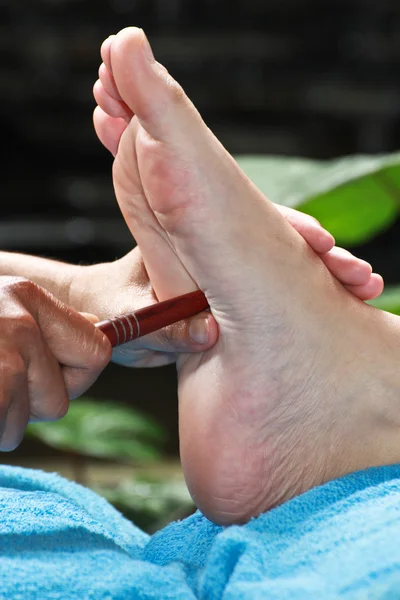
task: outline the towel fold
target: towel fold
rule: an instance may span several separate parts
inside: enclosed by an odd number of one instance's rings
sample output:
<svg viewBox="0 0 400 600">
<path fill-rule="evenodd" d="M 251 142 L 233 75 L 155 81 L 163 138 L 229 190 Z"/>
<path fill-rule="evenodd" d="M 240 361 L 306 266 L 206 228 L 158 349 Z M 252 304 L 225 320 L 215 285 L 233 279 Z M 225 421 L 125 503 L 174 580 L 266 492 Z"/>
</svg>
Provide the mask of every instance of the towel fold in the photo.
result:
<svg viewBox="0 0 400 600">
<path fill-rule="evenodd" d="M 96 599 L 119 600 L 141 599 L 206 600 L 331 600 L 344 598 L 350 600 L 400 600 L 400 465 L 359 472 L 318 487 L 251 521 L 247 525 L 224 528 L 214 525 L 198 512 L 183 521 L 173 523 L 151 537 L 136 528 L 103 499 L 86 489 L 52 474 L 12 467 L 0 467 L 0 600 Z"/>
</svg>

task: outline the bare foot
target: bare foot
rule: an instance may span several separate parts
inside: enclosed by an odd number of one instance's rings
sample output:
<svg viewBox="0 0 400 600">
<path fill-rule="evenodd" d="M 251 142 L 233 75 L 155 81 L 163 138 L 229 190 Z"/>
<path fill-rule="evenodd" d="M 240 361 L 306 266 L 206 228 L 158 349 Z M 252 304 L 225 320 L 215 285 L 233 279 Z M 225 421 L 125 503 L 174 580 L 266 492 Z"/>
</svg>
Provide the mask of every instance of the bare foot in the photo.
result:
<svg viewBox="0 0 400 600">
<path fill-rule="evenodd" d="M 128 148 L 126 155 L 122 156 L 122 150 L 119 146 L 122 136 L 129 124 L 135 138 L 141 126 L 131 109 L 122 99 L 114 80 L 111 62 L 111 48 L 115 36 L 111 36 L 103 43 L 101 51 L 103 62 L 99 70 L 99 78 L 94 87 L 94 94 L 99 106 L 95 109 L 94 122 L 97 133 L 101 141 L 114 156 L 118 156 L 118 161 L 122 160 L 132 166 L 129 172 L 127 185 L 134 194 L 144 194 L 137 166 L 137 157 L 135 148 Z M 371 265 L 341 248 L 335 247 L 332 235 L 324 229 L 314 218 L 288 207 L 275 205 L 278 210 L 319 256 L 330 271 L 349 291 L 362 300 L 370 300 L 380 295 L 383 290 L 383 281 L 381 276 L 372 272 Z M 140 238 L 140 232 L 133 222 L 138 219 L 131 216 L 131 210 L 121 205 L 128 223 Z M 152 236 L 152 242 L 156 242 L 156 247 L 160 246 L 160 254 L 165 250 L 165 240 L 159 240 L 157 236 Z M 164 273 L 163 280 L 169 283 L 168 277 Z M 152 218 L 147 215 L 147 219 L 150 223 Z M 146 242 L 150 239 L 147 231 Z M 120 186 L 120 182 L 116 180 L 116 186 Z M 183 277 L 182 283 L 187 283 Z"/>
<path fill-rule="evenodd" d="M 181 456 L 187 483 L 199 508 L 211 519 L 220 523 L 240 522 L 329 479 L 373 465 L 396 463 L 400 454 L 398 396 L 400 385 L 393 362 L 400 352 L 399 319 L 365 305 L 339 285 L 312 250 L 280 214 L 251 183 L 205 125 L 182 90 L 153 58 L 141 29 L 127 29 L 108 41 L 108 53 L 103 49 L 104 69 L 95 93 L 100 106 L 94 119 L 101 139 L 109 147 L 106 136 L 119 135 L 114 166 L 114 182 L 118 202 L 139 245 L 158 298 L 200 287 L 206 294 L 221 334 L 217 343 L 208 353 L 180 357 L 178 363 L 179 383 Z M 110 121 L 103 111 L 113 118 L 124 117 L 126 121 Z"/>
</svg>

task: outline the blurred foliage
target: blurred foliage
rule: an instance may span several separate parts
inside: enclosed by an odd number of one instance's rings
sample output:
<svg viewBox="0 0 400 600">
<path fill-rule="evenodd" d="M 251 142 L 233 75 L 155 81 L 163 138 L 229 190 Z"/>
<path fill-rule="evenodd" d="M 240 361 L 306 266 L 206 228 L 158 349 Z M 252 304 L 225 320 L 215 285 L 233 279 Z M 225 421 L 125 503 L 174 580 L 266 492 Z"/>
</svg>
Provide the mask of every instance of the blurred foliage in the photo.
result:
<svg viewBox="0 0 400 600">
<path fill-rule="evenodd" d="M 400 153 L 378 157 L 358 156 L 325 162 L 288 158 L 251 156 L 239 157 L 238 162 L 253 181 L 271 200 L 296 208 L 317 218 L 335 237 L 338 244 L 348 247 L 366 242 L 393 223 L 400 211 Z M 126 461 L 136 464 L 160 458 L 165 432 L 155 421 L 129 407 L 110 402 L 81 399 L 72 404 L 68 414 L 60 422 L 31 424 L 27 430 L 27 435 L 36 438 L 56 449 L 64 451 L 72 458 L 79 460 L 76 479 L 83 483 L 82 466 L 85 457 L 96 457 L 117 463 Z M 146 530 L 153 531 L 174 518 L 181 518 L 193 510 L 193 504 L 183 481 L 172 481 L 169 474 L 156 481 L 131 477 L 121 479 L 118 484 L 94 488 L 125 514 Z M 382 296 L 370 303 L 380 308 L 400 315 L 400 286 L 386 289 Z"/>
<path fill-rule="evenodd" d="M 131 407 L 112 402 L 107 402 L 83 398 L 71 404 L 66 417 L 54 423 L 36 423 L 28 426 L 26 435 L 37 439 L 58 450 L 63 450 L 81 454 L 85 456 L 123 461 L 130 460 L 134 462 L 159 458 L 162 443 L 165 439 L 165 431 L 151 418 L 143 415 Z"/>
<path fill-rule="evenodd" d="M 181 518 L 192 512 L 194 506 L 183 480 L 174 481 L 170 476 L 155 481 L 132 476 L 124 477 L 116 484 L 98 486 L 90 485 L 85 458 L 98 458 L 117 463 L 128 463 L 134 465 L 141 465 L 146 461 L 153 461 L 161 458 L 163 442 L 167 439 L 164 429 L 151 418 L 128 406 L 84 397 L 71 404 L 67 415 L 59 421 L 52 423 L 34 423 L 27 426 L 26 435 L 64 453 L 66 458 L 71 462 L 75 480 L 84 485 L 88 485 L 106 498 L 139 526 L 151 532 L 175 518 Z"/>
<path fill-rule="evenodd" d="M 329 231 L 333 234 L 338 245 L 350 247 L 364 243 L 391 226 L 400 214 L 400 152 L 392 154 L 376 156 L 351 156 L 330 161 L 322 161 L 285 157 L 242 156 L 238 158 L 239 164 L 249 177 L 271 200 L 302 211 L 315 217 Z M 369 303 L 376 307 L 400 315 L 400 287 L 394 286 L 386 289 L 380 297 Z"/>
<path fill-rule="evenodd" d="M 133 478 L 124 478 L 115 486 L 92 486 L 92 489 L 104 497 L 138 526 L 150 533 L 154 532 L 163 527 L 173 520 L 184 518 L 193 512 L 194 505 L 183 479 L 179 480 L 167 479 L 163 481 L 152 480 L 148 478 Z"/>
<path fill-rule="evenodd" d="M 370 304 L 382 310 L 393 313 L 393 314 L 400 315 L 400 286 L 388 286 L 380 297 L 368 302 Z"/>
<path fill-rule="evenodd" d="M 250 178 L 272 201 L 298 209 L 315 217 L 334 235 L 338 244 L 348 247 L 364 243 L 393 223 L 400 213 L 400 153 L 379 156 L 354 156 L 328 161 L 316 161 L 294 158 L 249 156 L 239 157 L 238 162 Z"/>
</svg>

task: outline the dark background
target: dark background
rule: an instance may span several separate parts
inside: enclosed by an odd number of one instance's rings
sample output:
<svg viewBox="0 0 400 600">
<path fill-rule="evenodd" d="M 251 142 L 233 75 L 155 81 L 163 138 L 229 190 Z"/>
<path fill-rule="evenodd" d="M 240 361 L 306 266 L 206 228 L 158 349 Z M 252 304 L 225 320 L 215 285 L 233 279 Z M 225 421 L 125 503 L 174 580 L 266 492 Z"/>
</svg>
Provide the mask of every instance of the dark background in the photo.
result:
<svg viewBox="0 0 400 600">
<path fill-rule="evenodd" d="M 209 124 L 232 153 L 288 154 L 314 158 L 330 158 L 346 154 L 390 152 L 400 147 L 400 0 L 248 0 L 0 0 L 0 108 L 2 157 L 0 247 L 82 263 L 112 260 L 132 248 L 132 240 L 120 217 L 111 186 L 111 158 L 96 139 L 90 118 L 94 105 L 91 92 L 100 62 L 99 47 L 104 38 L 129 24 L 145 28 L 156 55 L 185 88 Z M 149 372 L 110 366 L 90 392 L 92 396 L 125 400 L 156 415 L 170 430 L 169 453 L 177 450 L 175 373 L 172 367 Z M 385 276 L 388 283 L 400 281 L 399 224 L 366 246 L 355 250 Z M 23 454 L 39 451 L 25 441 L 18 452 Z"/>
</svg>

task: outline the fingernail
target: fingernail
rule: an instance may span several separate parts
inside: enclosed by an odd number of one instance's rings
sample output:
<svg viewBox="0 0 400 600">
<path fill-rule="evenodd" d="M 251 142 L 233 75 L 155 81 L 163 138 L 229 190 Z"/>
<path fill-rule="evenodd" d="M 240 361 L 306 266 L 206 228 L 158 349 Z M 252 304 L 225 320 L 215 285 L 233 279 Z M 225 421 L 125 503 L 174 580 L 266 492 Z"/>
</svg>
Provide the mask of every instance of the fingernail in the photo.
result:
<svg viewBox="0 0 400 600">
<path fill-rule="evenodd" d="M 209 318 L 204 316 L 193 319 L 189 327 L 189 335 L 192 341 L 197 344 L 201 345 L 205 345 L 208 343 L 209 335 Z"/>
<path fill-rule="evenodd" d="M 147 37 L 143 30 L 142 29 L 143 35 L 143 51 L 148 61 L 152 63 L 156 61 L 155 60 L 154 55 Z"/>
</svg>

